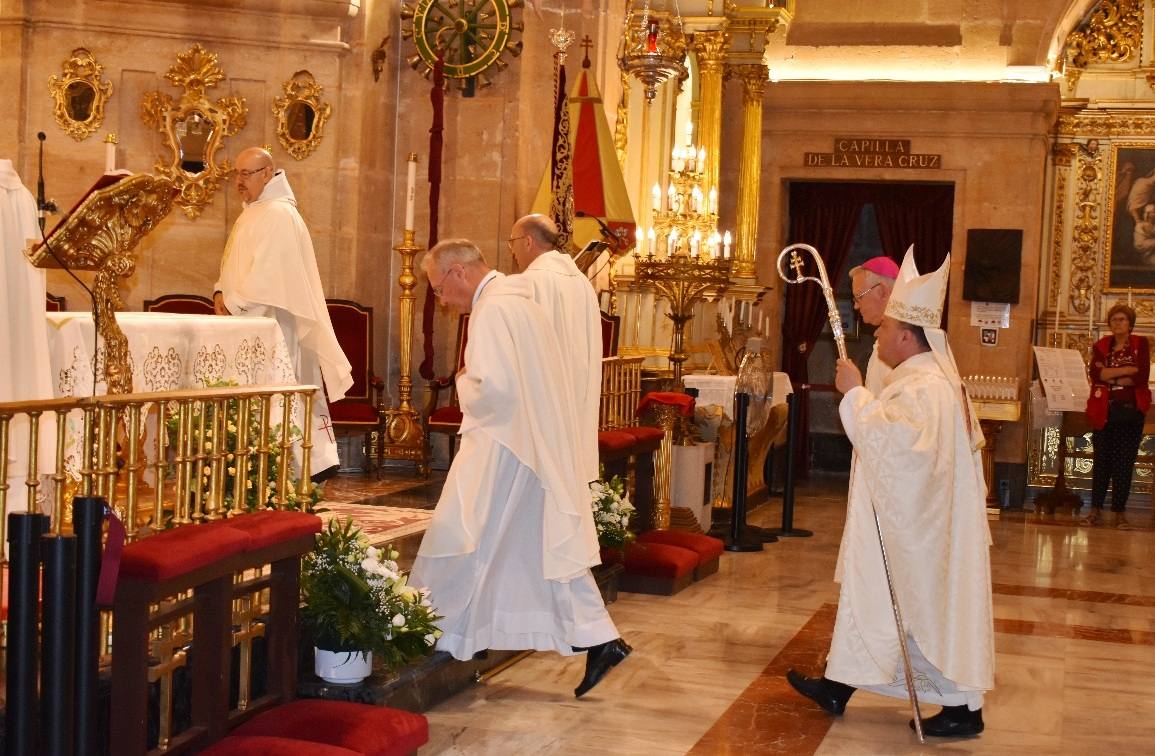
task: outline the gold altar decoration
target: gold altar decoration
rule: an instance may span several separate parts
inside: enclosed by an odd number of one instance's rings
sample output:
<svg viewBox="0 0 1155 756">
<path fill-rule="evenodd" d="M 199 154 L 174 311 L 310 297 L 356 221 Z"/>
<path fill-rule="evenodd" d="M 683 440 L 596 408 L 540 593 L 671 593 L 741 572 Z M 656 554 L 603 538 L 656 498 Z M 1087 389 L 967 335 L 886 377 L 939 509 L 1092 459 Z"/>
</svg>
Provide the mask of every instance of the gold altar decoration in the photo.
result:
<svg viewBox="0 0 1155 756">
<path fill-rule="evenodd" d="M 740 79 L 743 84 L 743 138 L 738 183 L 737 214 L 737 244 L 734 267 L 734 275 L 739 278 L 753 279 L 756 274 L 755 261 L 757 245 L 760 194 L 763 107 L 762 102 L 768 80 L 768 70 L 764 64 L 732 66 L 727 73 Z"/>
<path fill-rule="evenodd" d="M 402 257 L 402 266 L 398 281 L 401 291 L 399 300 L 400 350 L 399 380 L 398 387 L 399 403 L 397 407 L 385 410 L 385 437 L 382 448 L 383 458 L 410 461 L 416 463 L 419 474 L 426 476 L 430 473 L 421 414 L 412 404 L 411 358 L 414 303 L 417 278 L 414 273 L 414 258 L 423 249 L 415 243 L 415 235 L 413 229 L 405 229 L 402 243 L 393 248 Z M 410 160 L 415 159 L 416 155 L 410 155 Z"/>
<path fill-rule="evenodd" d="M 314 151 L 320 144 L 325 123 L 331 113 L 331 105 L 321 101 L 322 86 L 317 83 L 312 73 L 307 70 L 299 70 L 283 84 L 284 96 L 276 99 L 272 109 L 277 119 L 277 137 L 282 147 L 296 160 L 302 160 Z"/>
<path fill-rule="evenodd" d="M 59 127 L 77 142 L 82 141 L 101 128 L 103 123 L 105 106 L 113 91 L 113 85 L 109 80 L 102 80 L 103 66 L 97 62 L 89 50 L 80 47 L 73 50 L 70 57 L 63 62 L 61 76 L 52 75 L 49 80 L 49 89 L 54 101 L 54 118 Z"/>
<path fill-rule="evenodd" d="M 154 229 L 171 210 L 177 190 L 170 180 L 146 174 L 138 174 L 101 187 L 101 183 L 49 234 L 47 242 L 38 243 L 28 251 L 27 257 L 36 267 L 52 268 L 66 266 L 70 269 L 97 271 L 92 291 L 96 301 L 94 314 L 103 344 L 103 370 L 109 394 L 128 394 L 132 389 L 132 375 L 127 339 L 116 322 L 115 313 L 125 307 L 118 283 L 134 274 L 136 261 L 133 251 L 142 238 Z"/>
<path fill-rule="evenodd" d="M 171 181 L 180 194 L 176 202 L 190 219 L 195 219 L 211 201 L 221 182 L 229 177 L 233 167 L 227 159 L 217 163 L 215 155 L 223 146 L 225 137 L 235 135 L 246 123 L 247 109 L 243 98 L 235 96 L 219 98 L 213 103 L 206 98 L 206 90 L 224 80 L 225 74 L 218 64 L 218 55 L 207 52 L 199 43 L 177 57 L 177 63 L 166 72 L 165 78 L 185 91 L 177 102 L 168 94 L 155 91 L 146 93 L 141 101 L 141 120 L 164 135 L 170 154 L 168 158 L 159 158 L 155 166 L 156 172 Z"/>
<path fill-rule="evenodd" d="M 681 16 L 677 9 L 677 0 L 672 0 L 673 11 L 660 11 L 651 7 L 650 0 L 633 1 L 628 8 L 618 54 L 620 68 L 642 82 L 647 103 L 652 102 L 656 95 L 657 88 L 672 77 L 683 78 L 688 74 L 684 64 L 686 54 L 686 41 Z"/>
<path fill-rule="evenodd" d="M 1142 40 L 1144 3 L 1140 0 L 1100 0 L 1093 13 L 1082 27 L 1067 36 L 1067 60 L 1075 68 L 1082 69 L 1093 63 L 1115 63 L 1127 61 L 1140 51 Z"/>
</svg>

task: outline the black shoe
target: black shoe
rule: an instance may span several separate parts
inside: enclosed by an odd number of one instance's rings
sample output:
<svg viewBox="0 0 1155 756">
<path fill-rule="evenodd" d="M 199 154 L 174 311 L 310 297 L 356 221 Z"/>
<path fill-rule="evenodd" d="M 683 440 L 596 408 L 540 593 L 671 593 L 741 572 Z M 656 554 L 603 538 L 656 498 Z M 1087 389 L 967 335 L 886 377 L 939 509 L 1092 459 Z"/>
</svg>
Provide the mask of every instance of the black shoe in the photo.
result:
<svg viewBox="0 0 1155 756">
<path fill-rule="evenodd" d="M 320 484 L 334 477 L 338 474 L 339 468 L 338 464 L 325 469 L 310 476 L 311 483 Z"/>
<path fill-rule="evenodd" d="M 828 713 L 834 715 L 842 715 L 845 709 L 845 705 L 855 690 L 854 687 L 822 677 L 814 678 L 804 676 L 790 668 L 786 675 L 786 679 L 794 689 L 804 696 L 812 700 Z"/>
<path fill-rule="evenodd" d="M 617 665 L 631 653 L 632 648 L 620 638 L 587 649 L 586 673 L 581 683 L 574 691 L 575 697 L 580 698 L 599 683 L 611 668 Z"/>
<path fill-rule="evenodd" d="M 958 706 L 944 706 L 940 712 L 934 716 L 923 720 L 922 727 L 924 735 L 936 737 L 971 737 L 979 735 L 984 729 L 982 710 L 970 711 L 966 705 Z M 915 729 L 913 719 L 908 722 L 911 729 Z"/>
</svg>

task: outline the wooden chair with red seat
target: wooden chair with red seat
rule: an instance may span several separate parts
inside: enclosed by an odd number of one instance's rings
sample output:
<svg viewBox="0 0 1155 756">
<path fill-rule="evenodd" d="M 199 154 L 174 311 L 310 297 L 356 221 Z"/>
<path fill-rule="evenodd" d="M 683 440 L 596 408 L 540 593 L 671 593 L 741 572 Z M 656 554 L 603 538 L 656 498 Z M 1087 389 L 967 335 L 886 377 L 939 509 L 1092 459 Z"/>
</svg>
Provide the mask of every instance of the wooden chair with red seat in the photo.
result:
<svg viewBox="0 0 1155 756">
<path fill-rule="evenodd" d="M 64 297 L 54 295 L 50 293 L 46 293 L 46 312 L 61 312 L 66 311 L 66 301 Z"/>
<path fill-rule="evenodd" d="M 327 299 L 326 304 L 338 342 L 352 366 L 353 384 L 343 399 L 329 404 L 330 417 L 335 434 L 364 434 L 367 464 L 371 458 L 379 471 L 381 464 L 384 427 L 383 389 L 385 383 L 373 372 L 373 309 L 349 300 Z M 373 433 L 378 436 L 374 444 Z"/>
<path fill-rule="evenodd" d="M 211 299 L 200 295 L 176 293 L 164 295 L 155 299 L 148 299 L 143 302 L 143 311 L 174 314 L 209 315 L 215 314 L 213 303 Z"/>
<path fill-rule="evenodd" d="M 426 459 L 432 458 L 428 447 L 431 433 L 448 434 L 449 460 L 453 459 L 456 436 L 460 429 L 462 414 L 458 404 L 455 383 L 456 373 L 464 369 L 464 358 L 468 335 L 469 314 L 463 314 L 459 318 L 453 374 L 428 381 L 426 385 L 423 413 L 425 420 Z"/>
</svg>

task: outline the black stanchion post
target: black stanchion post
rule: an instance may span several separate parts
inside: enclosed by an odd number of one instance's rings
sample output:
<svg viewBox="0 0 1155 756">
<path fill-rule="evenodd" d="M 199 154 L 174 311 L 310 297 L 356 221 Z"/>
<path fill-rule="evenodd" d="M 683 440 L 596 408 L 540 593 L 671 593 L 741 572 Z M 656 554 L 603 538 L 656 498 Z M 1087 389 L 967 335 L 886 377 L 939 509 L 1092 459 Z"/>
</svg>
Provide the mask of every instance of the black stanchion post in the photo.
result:
<svg viewBox="0 0 1155 756">
<path fill-rule="evenodd" d="M 793 523 L 795 492 L 795 472 L 797 425 L 797 394 L 788 394 L 786 399 L 788 406 L 786 468 L 784 477 L 782 527 L 770 531 L 780 537 L 809 537 L 813 535 L 812 531 L 792 527 Z"/>
<path fill-rule="evenodd" d="M 742 391 L 735 395 L 734 443 L 733 450 L 734 480 L 732 496 L 731 527 L 730 537 L 725 546 L 726 551 L 743 552 L 763 551 L 762 540 L 748 540 L 745 533 L 747 472 L 748 460 L 748 445 L 746 433 L 748 411 L 750 396 Z"/>
<path fill-rule="evenodd" d="M 8 576 L 8 633 L 6 653 L 5 752 L 7 756 L 31 756 L 38 752 L 36 723 L 37 711 L 37 619 L 41 537 L 48 530 L 49 518 L 43 514 L 13 513 L 8 516 L 9 571 Z"/>
<path fill-rule="evenodd" d="M 95 603 L 102 556 L 102 528 L 105 499 L 97 497 L 76 497 L 73 502 L 73 527 L 76 540 L 77 581 L 75 610 L 76 626 L 75 700 L 74 707 L 76 752 L 82 756 L 96 754 L 99 748 L 98 729 L 98 688 L 100 633 L 99 610 Z"/>
<path fill-rule="evenodd" d="M 74 733 L 74 690 L 76 571 L 76 538 L 72 535 L 47 535 L 42 537 L 41 547 L 44 567 L 43 600 L 40 732 L 41 753 L 47 756 L 70 756 L 75 752 Z"/>
</svg>

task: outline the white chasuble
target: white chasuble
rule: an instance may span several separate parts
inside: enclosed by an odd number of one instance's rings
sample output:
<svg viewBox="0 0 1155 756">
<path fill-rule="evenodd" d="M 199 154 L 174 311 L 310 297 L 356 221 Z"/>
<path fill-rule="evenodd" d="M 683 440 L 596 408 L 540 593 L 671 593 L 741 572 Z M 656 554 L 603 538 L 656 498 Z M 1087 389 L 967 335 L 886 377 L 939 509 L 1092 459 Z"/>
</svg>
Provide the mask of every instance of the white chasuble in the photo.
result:
<svg viewBox="0 0 1155 756">
<path fill-rule="evenodd" d="M 0 332 L 0 354 L 5 355 L 0 371 L 0 401 L 10 402 L 54 398 L 47 337 L 45 272 L 33 266 L 24 255 L 30 241 L 41 239 L 36 202 L 15 171 L 10 160 L 4 159 L 0 161 L 0 232 L 3 236 L 3 308 L 5 323 Z M 9 427 L 8 511 L 27 511 L 28 442 L 29 424 L 26 416 L 16 416 Z M 54 473 L 55 416 L 47 412 L 40 419 L 38 466 L 38 477 Z"/>
<path fill-rule="evenodd" d="M 577 450 L 577 417 L 573 403 L 563 400 L 572 393 L 555 337 L 541 308 L 531 300 L 532 288 L 522 276 L 490 279 L 472 311 L 464 363 L 456 382 L 462 414 L 461 447 L 452 464 L 431 524 L 425 535 L 410 578 L 412 585 L 428 587 L 444 634 L 437 646 L 462 660 L 483 649 L 538 649 L 570 654 L 572 646 L 593 646 L 619 637 L 588 569 L 600 561 L 589 491 L 573 463 Z"/>
<path fill-rule="evenodd" d="M 592 482 L 600 477 L 597 437 L 601 396 L 601 372 L 602 344 L 600 310 L 592 284 L 578 268 L 570 256 L 553 250 L 540 254 L 522 273 L 533 285 L 533 299 L 543 307 L 558 339 L 564 366 L 570 376 L 575 394 L 580 432 L 578 465 L 583 478 Z"/>
<path fill-rule="evenodd" d="M 256 201 L 247 204 L 234 225 L 226 245 L 216 290 L 221 292 L 229 312 L 235 315 L 275 317 L 281 325 L 289 348 L 294 354 L 296 373 L 301 382 L 323 386 L 330 402 L 340 400 L 353 383 L 350 364 L 338 343 L 327 309 L 311 237 L 296 207 L 296 200 L 282 170 L 278 170 Z M 311 471 L 317 473 L 338 463 L 336 445 L 331 433 L 325 393 L 319 392 L 314 396 Z"/>
<path fill-rule="evenodd" d="M 916 689 L 926 702 L 981 708 L 982 692 L 994 688 L 994 651 L 988 528 L 981 457 L 970 441 L 961 403 L 930 352 L 907 359 L 890 374 L 878 398 L 862 387 L 850 390 L 840 403 L 840 416 L 855 450 L 846 520 L 836 575 L 841 584 L 838 612 L 826 672 L 827 678 L 893 696 L 906 697 L 901 655 L 874 518 L 877 510 L 886 543 L 886 548 L 916 671 Z"/>
</svg>

